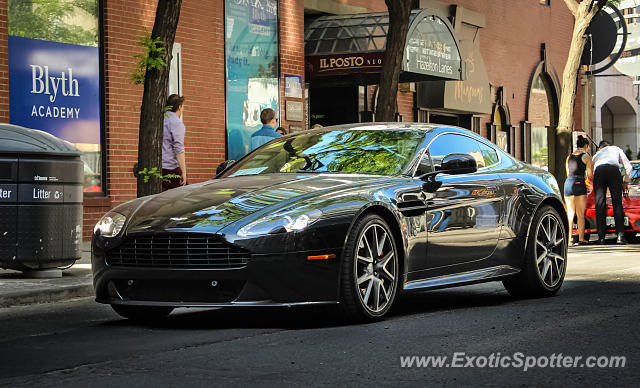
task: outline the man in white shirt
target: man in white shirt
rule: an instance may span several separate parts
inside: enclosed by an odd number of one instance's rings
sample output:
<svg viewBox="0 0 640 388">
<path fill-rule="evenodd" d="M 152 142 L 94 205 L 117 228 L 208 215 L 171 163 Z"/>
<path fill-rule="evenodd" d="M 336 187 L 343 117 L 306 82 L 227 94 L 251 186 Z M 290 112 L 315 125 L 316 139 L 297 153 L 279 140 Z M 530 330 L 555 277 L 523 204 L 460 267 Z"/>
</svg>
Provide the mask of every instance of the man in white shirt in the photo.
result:
<svg viewBox="0 0 640 388">
<path fill-rule="evenodd" d="M 632 167 L 628 159 L 620 147 L 610 145 L 610 143 L 604 140 L 599 143 L 599 151 L 593 156 L 594 168 L 594 190 L 596 210 L 596 221 L 598 233 L 598 243 L 603 245 L 606 232 L 606 218 L 607 208 L 606 199 L 607 187 L 611 194 L 618 244 L 626 244 L 624 233 L 624 212 L 622 204 L 622 191 L 627 188 L 628 182 L 632 172 Z M 620 168 L 624 165 L 624 170 L 626 177 L 623 184 Z"/>
</svg>

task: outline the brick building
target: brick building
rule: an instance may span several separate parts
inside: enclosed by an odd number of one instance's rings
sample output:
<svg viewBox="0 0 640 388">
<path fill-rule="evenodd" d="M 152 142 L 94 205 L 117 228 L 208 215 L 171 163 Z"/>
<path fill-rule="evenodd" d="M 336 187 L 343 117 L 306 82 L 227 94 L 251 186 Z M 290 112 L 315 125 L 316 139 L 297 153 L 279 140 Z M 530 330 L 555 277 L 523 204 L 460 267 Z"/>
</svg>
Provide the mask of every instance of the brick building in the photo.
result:
<svg viewBox="0 0 640 388">
<path fill-rule="evenodd" d="M 256 1 L 236 0 L 215 0 L 211 1 L 183 0 L 174 52 L 179 60 L 172 63 L 174 90 L 185 96 L 186 154 L 190 182 L 199 182 L 212 178 L 217 165 L 231 155 L 243 151 L 229 148 L 237 139 L 230 128 L 250 122 L 251 113 L 266 103 L 277 107 L 282 126 L 301 131 L 313 122 L 315 84 L 305 76 L 305 31 L 318 17 L 387 11 L 383 0 L 258 0 L 262 10 L 247 12 L 249 21 L 239 19 L 243 7 L 255 7 Z M 556 123 L 562 73 L 568 51 L 573 19 L 563 2 L 532 0 L 451 0 L 445 1 L 415 0 L 416 7 L 431 9 L 450 24 L 461 49 L 460 53 L 466 72 L 464 81 L 436 80 L 423 83 L 402 83 L 398 98 L 398 111 L 403 121 L 424 121 L 465 126 L 491 139 L 518 158 L 546 165 L 545 148 L 549 146 L 547 131 Z M 89 239 L 94 224 L 107 210 L 136 196 L 136 181 L 131 170 L 137 158 L 138 131 L 142 86 L 131 84 L 130 75 L 135 67 L 135 55 L 142 51 L 138 44 L 140 37 L 153 26 L 156 0 L 100 0 L 98 18 L 102 68 L 101 157 L 103 169 L 97 193 L 85 192 L 84 240 Z M 230 82 L 233 29 L 245 22 L 261 36 L 268 38 L 270 15 L 273 11 L 277 20 L 275 61 L 275 68 L 270 68 L 267 61 L 259 66 L 261 72 L 275 71 L 277 82 L 261 82 L 249 87 L 243 110 L 234 101 L 235 86 Z M 11 111 L 8 42 L 11 35 L 7 0 L 0 1 L 0 122 L 14 122 Z M 361 113 L 375 110 L 375 85 L 345 85 L 353 91 L 355 117 L 363 121 L 370 117 Z M 299 95 L 285 91 L 285 75 L 311 93 Z M 268 101 L 252 101 L 251 92 L 273 90 L 275 84 L 277 96 Z M 251 63 L 256 55 L 238 49 L 240 62 Z M 234 121 L 237 115 L 243 115 L 242 124 Z M 291 115 L 285 112 L 286 104 L 293 109 Z"/>
</svg>

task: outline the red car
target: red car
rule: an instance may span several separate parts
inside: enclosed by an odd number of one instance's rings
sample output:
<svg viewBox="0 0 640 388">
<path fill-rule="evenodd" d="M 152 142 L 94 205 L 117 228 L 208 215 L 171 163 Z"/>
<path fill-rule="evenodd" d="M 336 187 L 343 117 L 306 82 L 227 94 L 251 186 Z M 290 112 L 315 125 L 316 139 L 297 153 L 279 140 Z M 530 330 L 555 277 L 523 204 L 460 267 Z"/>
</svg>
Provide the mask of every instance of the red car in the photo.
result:
<svg viewBox="0 0 640 388">
<path fill-rule="evenodd" d="M 640 160 L 631 161 L 633 169 L 632 178 L 629 184 L 629 190 L 623 196 L 623 206 L 625 217 L 625 237 L 630 241 L 635 237 L 636 233 L 640 232 Z M 593 190 L 589 190 L 587 198 L 585 225 L 585 240 L 589 240 L 590 234 L 597 235 L 596 219 L 595 212 L 595 200 Z M 607 232 L 615 233 L 615 222 L 613 216 L 613 210 L 610 195 L 607 198 L 607 215 L 606 220 L 607 228 Z M 574 221 L 573 240 L 577 242 L 577 225 Z"/>
</svg>

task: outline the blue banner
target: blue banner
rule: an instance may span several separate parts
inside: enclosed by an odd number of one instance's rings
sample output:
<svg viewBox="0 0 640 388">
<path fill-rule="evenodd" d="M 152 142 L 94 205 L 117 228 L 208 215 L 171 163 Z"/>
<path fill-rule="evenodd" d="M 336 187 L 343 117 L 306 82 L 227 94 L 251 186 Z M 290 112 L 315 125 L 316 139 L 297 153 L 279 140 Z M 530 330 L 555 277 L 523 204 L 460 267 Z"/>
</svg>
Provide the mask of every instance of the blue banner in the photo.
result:
<svg viewBox="0 0 640 388">
<path fill-rule="evenodd" d="M 8 36 L 10 99 L 10 123 L 44 131 L 73 143 L 92 144 L 100 145 L 100 95 L 99 72 L 99 48 L 93 47 L 46 41 L 14 36 Z"/>
<path fill-rule="evenodd" d="M 250 146 L 250 138 L 253 133 L 261 128 L 260 113 L 264 108 L 271 108 L 277 113 L 279 112 L 278 45 L 278 5 L 276 0 L 268 0 L 259 2 L 239 0 L 225 0 L 226 52 L 226 71 L 227 141 L 228 159 L 236 160 L 248 153 Z"/>
</svg>

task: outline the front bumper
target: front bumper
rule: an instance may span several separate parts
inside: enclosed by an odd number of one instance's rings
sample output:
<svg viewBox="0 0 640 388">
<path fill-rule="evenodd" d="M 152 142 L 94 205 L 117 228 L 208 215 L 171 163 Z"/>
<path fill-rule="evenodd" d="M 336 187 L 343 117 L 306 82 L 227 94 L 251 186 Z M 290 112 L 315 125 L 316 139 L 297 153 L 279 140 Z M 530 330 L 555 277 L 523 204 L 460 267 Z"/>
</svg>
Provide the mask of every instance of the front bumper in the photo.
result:
<svg viewBox="0 0 640 388">
<path fill-rule="evenodd" d="M 329 249 L 291 252 L 275 254 L 252 254 L 249 263 L 242 268 L 222 269 L 201 269 L 130 267 L 118 267 L 108 265 L 105 259 L 105 252 L 94 243 L 92 247 L 92 263 L 96 301 L 101 303 L 158 306 L 189 307 L 277 306 L 288 306 L 310 304 L 337 303 L 339 288 L 340 249 Z M 324 255 L 335 254 L 335 258 L 327 260 L 307 260 L 308 256 Z"/>
</svg>

